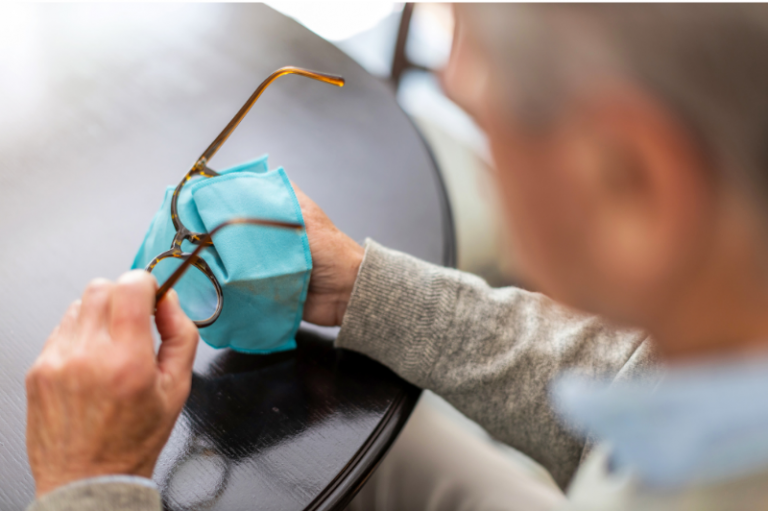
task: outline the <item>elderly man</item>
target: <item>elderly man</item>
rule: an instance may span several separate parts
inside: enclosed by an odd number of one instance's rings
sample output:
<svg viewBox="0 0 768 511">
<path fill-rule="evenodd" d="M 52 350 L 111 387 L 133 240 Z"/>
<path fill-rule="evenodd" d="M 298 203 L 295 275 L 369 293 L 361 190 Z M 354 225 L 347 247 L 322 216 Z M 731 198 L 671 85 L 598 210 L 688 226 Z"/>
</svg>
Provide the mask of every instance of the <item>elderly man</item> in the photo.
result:
<svg viewBox="0 0 768 511">
<path fill-rule="evenodd" d="M 514 288 L 492 289 L 477 277 L 428 264 L 368 241 L 362 248 L 337 229 L 314 203 L 299 192 L 314 262 L 304 319 L 321 325 L 342 325 L 336 346 L 359 351 L 385 364 L 415 384 L 437 392 L 501 440 L 527 453 L 550 471 L 561 490 L 534 480 L 449 426 L 413 421 L 351 508 L 384 510 L 435 509 L 755 509 L 768 503 L 768 408 L 761 399 L 768 387 L 768 170 L 768 8 L 759 5 L 535 6 L 478 5 L 457 7 L 457 30 L 451 60 L 443 76 L 446 92 L 469 112 L 488 133 L 506 215 L 528 281 L 548 297 Z M 96 280 L 68 311 L 28 375 L 28 451 L 38 495 L 34 510 L 92 509 L 159 510 L 161 500 L 148 477 L 188 393 L 197 333 L 172 296 L 160 303 L 155 320 L 163 342 L 155 357 L 150 332 L 155 282 L 139 271 L 112 283 Z M 606 442 L 595 448 L 556 418 L 548 389 L 564 369 L 610 382 L 609 388 L 578 384 L 557 386 L 556 403 L 570 426 L 585 429 Z M 653 380 L 653 358 L 660 357 L 666 376 Z M 651 334 L 646 334 L 612 325 L 633 325 Z M 645 386 L 628 383 L 642 374 Z M 659 392 L 644 392 L 653 383 Z"/>
</svg>

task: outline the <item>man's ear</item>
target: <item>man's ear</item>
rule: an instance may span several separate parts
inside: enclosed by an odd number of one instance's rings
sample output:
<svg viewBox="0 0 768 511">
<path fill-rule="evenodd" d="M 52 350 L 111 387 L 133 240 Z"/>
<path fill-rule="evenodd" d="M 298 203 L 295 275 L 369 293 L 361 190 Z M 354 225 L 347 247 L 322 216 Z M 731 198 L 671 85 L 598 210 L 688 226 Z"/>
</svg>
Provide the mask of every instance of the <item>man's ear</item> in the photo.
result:
<svg viewBox="0 0 768 511">
<path fill-rule="evenodd" d="M 617 86 L 601 91 L 594 101 L 585 101 L 577 105 L 577 124 L 571 124 L 569 129 L 578 131 L 566 138 L 575 141 L 571 148 L 573 169 L 589 199 L 590 232 L 588 238 L 591 257 L 604 278 L 647 296 L 653 293 L 652 288 L 681 273 L 701 248 L 712 204 L 711 173 L 706 165 L 704 156 L 686 127 L 656 100 L 629 86 Z"/>
</svg>

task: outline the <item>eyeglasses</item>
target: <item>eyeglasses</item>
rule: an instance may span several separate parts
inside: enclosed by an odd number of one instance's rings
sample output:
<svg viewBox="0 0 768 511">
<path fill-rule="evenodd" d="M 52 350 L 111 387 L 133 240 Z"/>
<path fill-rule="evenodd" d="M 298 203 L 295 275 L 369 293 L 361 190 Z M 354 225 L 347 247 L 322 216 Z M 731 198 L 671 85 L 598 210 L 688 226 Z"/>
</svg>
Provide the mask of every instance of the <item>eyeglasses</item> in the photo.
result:
<svg viewBox="0 0 768 511">
<path fill-rule="evenodd" d="M 223 306 L 223 296 L 220 284 L 208 265 L 199 255 L 202 249 L 213 245 L 212 238 L 217 231 L 232 225 L 257 225 L 293 229 L 303 229 L 301 224 L 251 218 L 237 218 L 224 222 L 207 233 L 199 233 L 191 231 L 182 222 L 178 212 L 178 199 L 185 184 L 199 177 L 208 178 L 220 175 L 206 165 L 232 133 L 267 87 L 279 77 L 290 74 L 296 74 L 341 87 L 346 83 L 342 77 L 316 72 L 290 66 L 278 69 L 262 82 L 234 117 L 197 160 L 174 190 L 171 202 L 171 218 L 176 232 L 169 250 L 158 255 L 144 268 L 149 272 L 161 267 L 172 272 L 156 293 L 156 304 L 160 301 L 171 288 L 179 282 L 187 270 L 194 269 L 181 283 L 187 292 L 182 300 L 185 311 L 199 328 L 208 326 L 215 322 L 221 313 Z M 190 253 L 185 253 L 181 247 L 185 240 L 198 246 Z M 178 267 L 168 266 L 178 264 Z"/>
</svg>

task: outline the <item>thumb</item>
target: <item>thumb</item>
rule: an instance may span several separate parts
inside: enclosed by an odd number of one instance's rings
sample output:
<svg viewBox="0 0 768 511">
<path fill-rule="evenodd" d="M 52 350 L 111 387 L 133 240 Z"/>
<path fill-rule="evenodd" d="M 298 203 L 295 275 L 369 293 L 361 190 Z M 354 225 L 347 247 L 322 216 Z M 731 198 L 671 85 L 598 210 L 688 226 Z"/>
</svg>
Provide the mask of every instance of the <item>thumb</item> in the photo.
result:
<svg viewBox="0 0 768 511">
<path fill-rule="evenodd" d="M 175 290 L 170 290 L 157 305 L 156 320 L 157 329 L 161 337 L 161 343 L 157 357 L 158 368 L 163 378 L 166 390 L 172 393 L 180 392 L 179 398 L 182 404 L 186 399 L 191 379 L 191 373 L 199 335 L 197 328 L 180 307 L 178 296 Z"/>
</svg>

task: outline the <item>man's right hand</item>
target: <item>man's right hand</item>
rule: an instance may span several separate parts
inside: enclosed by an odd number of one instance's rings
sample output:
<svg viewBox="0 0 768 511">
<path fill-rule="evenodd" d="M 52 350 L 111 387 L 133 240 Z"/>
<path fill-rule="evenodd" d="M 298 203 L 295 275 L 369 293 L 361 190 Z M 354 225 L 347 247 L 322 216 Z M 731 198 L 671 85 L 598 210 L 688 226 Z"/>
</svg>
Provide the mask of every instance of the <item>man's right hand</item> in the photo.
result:
<svg viewBox="0 0 768 511">
<path fill-rule="evenodd" d="M 28 373 L 26 382 L 28 403 L 27 436 L 28 455 L 38 497 L 70 482 L 103 475 L 133 475 L 151 477 L 157 459 L 189 394 L 192 365 L 198 340 L 198 331 L 179 306 L 177 295 L 172 290 L 157 305 L 155 321 L 162 340 L 159 352 L 155 355 L 151 325 L 157 283 L 151 275 L 140 269 L 121 276 L 116 283 L 100 280 L 91 282 L 80 301 L 73 303 L 49 338 L 42 352 Z"/>
<path fill-rule="evenodd" d="M 318 205 L 293 184 L 293 187 L 302 210 L 313 260 L 313 267 L 310 278 L 308 294 L 304 309 L 303 320 L 323 326 L 340 326 L 343 319 L 364 254 L 364 249 L 336 227 Z"/>
</svg>

